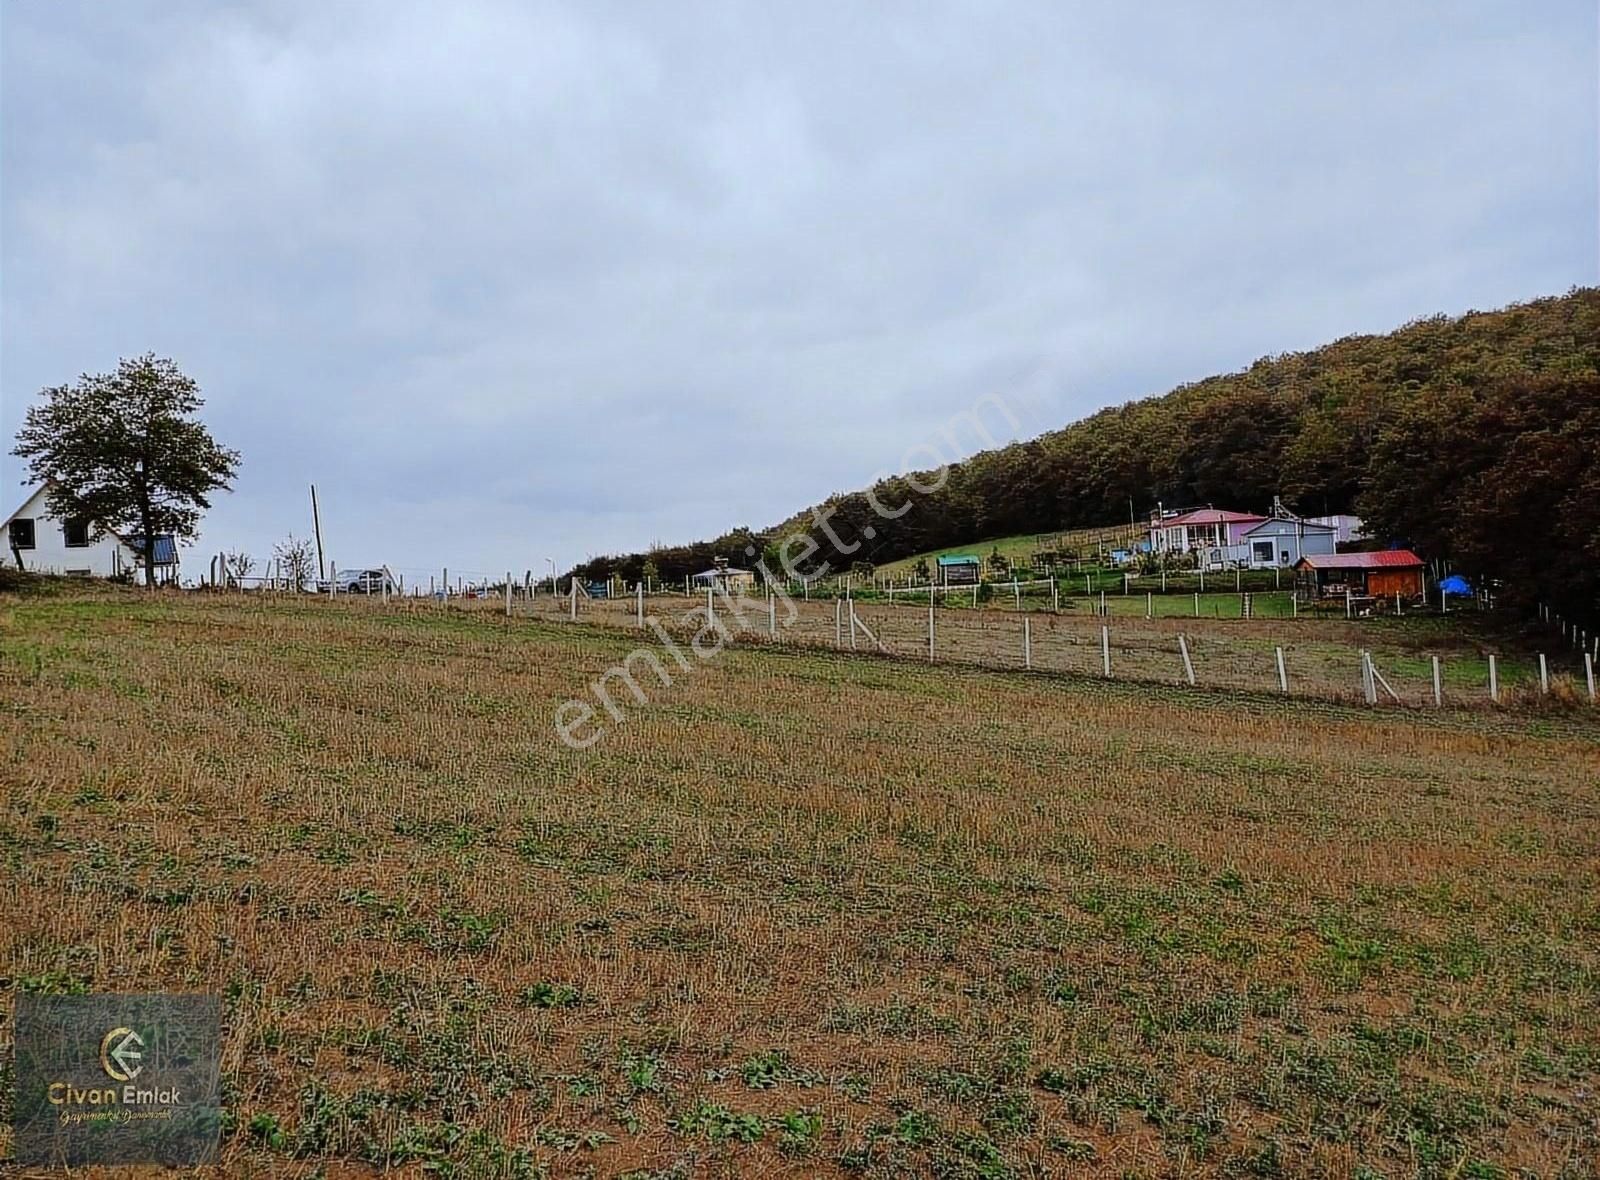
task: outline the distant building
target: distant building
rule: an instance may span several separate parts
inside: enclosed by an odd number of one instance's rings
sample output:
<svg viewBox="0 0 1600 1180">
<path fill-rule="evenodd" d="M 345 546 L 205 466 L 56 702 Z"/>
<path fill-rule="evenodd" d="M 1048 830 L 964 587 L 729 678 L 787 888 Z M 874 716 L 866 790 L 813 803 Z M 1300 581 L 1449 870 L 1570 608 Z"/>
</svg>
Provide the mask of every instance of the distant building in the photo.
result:
<svg viewBox="0 0 1600 1180">
<path fill-rule="evenodd" d="M 936 561 L 939 583 L 944 586 L 977 584 L 981 578 L 981 559 L 975 555 L 965 554 L 953 554 L 938 557 Z"/>
<path fill-rule="evenodd" d="M 1266 520 L 1243 533 L 1242 563 L 1253 569 L 1291 568 L 1303 557 L 1310 555 L 1331 555 L 1337 551 L 1337 531 L 1334 526 L 1296 518 L 1277 517 Z"/>
<path fill-rule="evenodd" d="M 35 490 L 4 522 L 5 557 L 17 568 L 37 573 L 87 577 L 117 577 L 129 574 L 142 581 L 144 539 L 104 529 L 96 539 L 93 523 L 86 520 L 59 521 L 49 512 L 47 482 Z M 178 547 L 171 535 L 157 535 L 153 544 L 157 583 L 175 582 L 178 575 Z"/>
<path fill-rule="evenodd" d="M 1415 553 L 1402 549 L 1380 551 L 1306 556 L 1296 563 L 1297 588 L 1316 598 L 1355 596 L 1385 598 L 1399 594 L 1405 597 L 1416 597 L 1424 594 L 1424 562 Z"/>
<path fill-rule="evenodd" d="M 1153 514 L 1149 526 L 1149 539 L 1152 551 L 1156 553 L 1172 552 L 1186 554 L 1199 550 L 1224 549 L 1239 545 L 1246 531 L 1267 519 L 1262 515 L 1208 507 L 1177 512 L 1166 511 Z"/>
<path fill-rule="evenodd" d="M 1322 516 L 1304 518 L 1307 523 L 1329 526 L 1335 530 L 1335 544 L 1347 544 L 1354 541 L 1362 540 L 1367 537 L 1363 521 L 1360 517 L 1348 514 L 1334 514 Z"/>
<path fill-rule="evenodd" d="M 755 575 L 750 571 L 729 566 L 726 558 L 716 557 L 712 568 L 692 575 L 691 582 L 703 587 L 714 587 L 729 591 L 747 590 L 753 587 L 755 582 Z"/>
</svg>

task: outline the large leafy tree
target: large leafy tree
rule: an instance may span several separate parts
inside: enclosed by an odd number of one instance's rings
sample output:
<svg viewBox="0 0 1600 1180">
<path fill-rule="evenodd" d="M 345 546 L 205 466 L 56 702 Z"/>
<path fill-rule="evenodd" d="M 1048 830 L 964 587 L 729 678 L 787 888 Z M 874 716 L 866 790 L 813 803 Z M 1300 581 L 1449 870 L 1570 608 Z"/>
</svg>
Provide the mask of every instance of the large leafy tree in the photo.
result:
<svg viewBox="0 0 1600 1180">
<path fill-rule="evenodd" d="M 170 360 L 148 355 L 121 361 L 112 374 L 84 375 L 75 383 L 42 390 L 40 403 L 29 408 L 12 453 L 27 461 L 31 480 L 49 481 L 49 508 L 58 519 L 86 519 L 97 538 L 109 530 L 139 534 L 147 585 L 155 585 L 155 536 L 193 539 L 212 492 L 228 489 L 240 459 L 238 453 L 218 444 L 195 415 L 203 403 L 197 384 Z"/>
</svg>

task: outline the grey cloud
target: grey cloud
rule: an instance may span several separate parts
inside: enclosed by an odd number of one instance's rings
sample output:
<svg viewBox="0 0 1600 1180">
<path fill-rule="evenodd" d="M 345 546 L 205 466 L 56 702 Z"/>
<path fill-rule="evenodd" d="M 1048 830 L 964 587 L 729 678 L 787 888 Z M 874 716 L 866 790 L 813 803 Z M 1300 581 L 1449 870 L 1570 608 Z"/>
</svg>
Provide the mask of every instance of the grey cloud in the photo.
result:
<svg viewBox="0 0 1600 1180">
<path fill-rule="evenodd" d="M 518 568 L 777 520 L 808 501 L 867 480 L 986 392 L 1024 391 L 1043 401 L 1027 432 L 1276 351 L 1596 282 L 1596 51 L 1589 5 L 1063 6 L 344 4 L 8 5 L 2 29 L 0 426 L 10 435 L 35 390 L 148 348 L 173 356 L 204 385 L 216 433 L 246 453 L 239 488 L 210 514 L 203 546 L 265 548 L 307 525 L 305 483 L 318 481 L 337 553 L 411 567 Z"/>
</svg>

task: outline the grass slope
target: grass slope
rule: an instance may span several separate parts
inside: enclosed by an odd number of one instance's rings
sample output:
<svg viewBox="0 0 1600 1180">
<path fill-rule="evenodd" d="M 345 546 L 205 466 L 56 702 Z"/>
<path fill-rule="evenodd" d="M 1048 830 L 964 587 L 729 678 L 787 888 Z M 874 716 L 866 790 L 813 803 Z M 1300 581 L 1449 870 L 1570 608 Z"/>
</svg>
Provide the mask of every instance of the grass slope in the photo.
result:
<svg viewBox="0 0 1600 1180">
<path fill-rule="evenodd" d="M 1098 555 L 1102 547 L 1107 549 L 1124 547 L 1133 539 L 1142 539 L 1146 534 L 1144 529 L 1123 524 L 1098 528 L 1085 528 L 1046 533 L 990 538 L 964 545 L 951 546 L 887 563 L 876 568 L 880 576 L 902 578 L 909 576 L 919 560 L 925 560 L 931 568 L 936 558 L 954 554 L 973 554 L 985 560 L 996 550 L 1013 563 L 1030 564 L 1033 554 L 1041 549 L 1056 548 L 1078 553 L 1087 559 Z"/>
<path fill-rule="evenodd" d="M 226 996 L 227 1174 L 358 1176 L 398 1167 L 454 1176 L 1404 1176 L 1592 1175 L 1600 1036 L 1600 748 L 1593 729 L 1525 717 L 1389 713 L 846 658 L 824 652 L 732 650 L 684 675 L 583 754 L 554 740 L 552 712 L 630 650 L 628 634 L 441 611 L 382 614 L 355 605 L 90 595 L 0 603 L 0 886 L 0 1016 L 21 992 L 202 989 Z"/>
</svg>

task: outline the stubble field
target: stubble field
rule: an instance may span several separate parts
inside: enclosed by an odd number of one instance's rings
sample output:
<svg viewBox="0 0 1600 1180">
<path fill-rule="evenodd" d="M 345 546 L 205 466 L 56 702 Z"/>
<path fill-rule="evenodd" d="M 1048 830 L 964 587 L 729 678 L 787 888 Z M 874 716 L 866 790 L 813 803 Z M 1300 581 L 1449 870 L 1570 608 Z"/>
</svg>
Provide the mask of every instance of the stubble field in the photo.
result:
<svg viewBox="0 0 1600 1180">
<path fill-rule="evenodd" d="M 806 649 L 732 649 L 687 671 L 580 753 L 556 739 L 553 716 L 637 642 L 626 631 L 440 609 L 380 612 L 363 603 L 92 593 L 0 600 L 0 1043 L 20 992 L 204 990 L 223 994 L 229 1122 L 221 1174 L 523 1176 L 1592 1176 L 1600 1137 L 1600 727 L 1590 709 L 1403 711 L 865 659 Z"/>
</svg>

